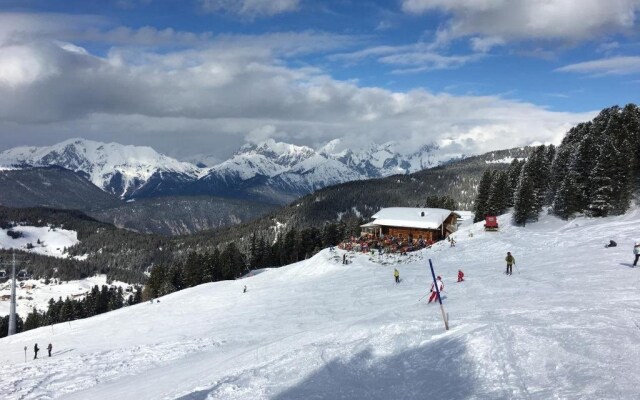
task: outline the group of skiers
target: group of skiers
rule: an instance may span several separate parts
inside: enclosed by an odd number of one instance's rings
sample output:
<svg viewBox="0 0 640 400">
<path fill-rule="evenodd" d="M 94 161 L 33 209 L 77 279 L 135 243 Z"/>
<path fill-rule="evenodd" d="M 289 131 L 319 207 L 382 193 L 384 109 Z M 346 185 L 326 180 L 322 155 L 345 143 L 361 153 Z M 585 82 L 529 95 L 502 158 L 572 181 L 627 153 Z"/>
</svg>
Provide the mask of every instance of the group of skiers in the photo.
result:
<svg viewBox="0 0 640 400">
<path fill-rule="evenodd" d="M 438 293 L 444 291 L 444 285 L 441 276 L 437 276 L 436 281 L 438 286 L 436 291 L 435 283 L 432 283 L 430 291 L 431 293 L 428 303 L 430 303 L 437 299 Z M 506 268 L 505 275 L 512 275 L 513 265 L 515 265 L 515 257 L 510 253 L 512 252 L 507 252 L 507 256 L 505 258 Z M 635 266 L 637 262 L 640 257 L 640 243 L 636 243 L 634 250 L 634 254 L 636 255 L 634 265 Z M 393 276 L 396 284 L 400 283 L 400 274 L 397 268 L 394 268 Z M 463 282 L 465 274 L 462 270 L 458 270 L 457 282 Z"/>
<path fill-rule="evenodd" d="M 438 284 L 437 291 L 435 285 L 436 284 L 432 283 L 430 291 L 431 295 L 428 301 L 430 303 L 437 299 L 438 293 L 444 291 L 444 285 L 441 276 L 437 276 L 436 281 Z M 394 279 L 396 284 L 400 283 L 400 274 L 397 268 L 394 268 Z M 457 282 L 464 282 L 464 272 L 458 269 Z"/>
<path fill-rule="evenodd" d="M 37 342 L 34 346 L 34 360 L 37 359 L 37 356 L 40 349 L 39 348 Z M 50 342 L 47 347 L 48 352 L 48 356 L 51 357 L 52 348 L 53 348 L 52 344 Z M 26 351 L 26 345 L 25 347 L 25 353 Z"/>
</svg>

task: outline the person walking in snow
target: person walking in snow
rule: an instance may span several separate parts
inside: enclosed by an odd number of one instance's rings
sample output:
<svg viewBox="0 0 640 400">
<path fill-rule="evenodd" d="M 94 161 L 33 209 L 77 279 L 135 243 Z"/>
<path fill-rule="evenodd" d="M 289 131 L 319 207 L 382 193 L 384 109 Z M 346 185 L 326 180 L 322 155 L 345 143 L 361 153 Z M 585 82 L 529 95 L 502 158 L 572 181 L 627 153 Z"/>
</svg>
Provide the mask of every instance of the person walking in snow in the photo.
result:
<svg viewBox="0 0 640 400">
<path fill-rule="evenodd" d="M 247 286 L 245 285 L 244 284 L 243 293 L 246 293 L 247 291 Z"/>
<path fill-rule="evenodd" d="M 459 270 L 458 273 L 458 278 L 457 282 L 461 282 L 464 281 L 464 275 L 463 271 Z"/>
<path fill-rule="evenodd" d="M 634 259 L 633 267 L 635 267 L 640 257 L 640 242 L 636 242 L 633 249 L 633 252 L 635 256 L 635 261 Z"/>
<path fill-rule="evenodd" d="M 443 291 L 444 287 L 441 276 L 437 276 L 437 280 L 436 281 L 438 285 L 437 289 L 437 291 L 434 283 L 432 283 L 431 288 L 431 295 L 428 301 L 428 303 L 430 303 L 438 298 L 438 291 L 441 292 Z"/>
<path fill-rule="evenodd" d="M 48 352 L 48 356 L 51 357 L 52 348 L 52 344 L 50 343 L 49 343 L 47 348 Z"/>
<path fill-rule="evenodd" d="M 343 264 L 347 264 L 346 256 L 346 252 L 344 255 L 343 253 L 343 262 L 342 262 Z"/>
<path fill-rule="evenodd" d="M 395 279 L 395 283 L 400 283 L 399 275 L 399 271 L 398 270 L 394 268 L 394 274 L 393 274 Z"/>
<path fill-rule="evenodd" d="M 39 350 L 37 343 L 34 346 L 34 360 L 37 359 L 37 355 Z"/>
<path fill-rule="evenodd" d="M 515 264 L 515 259 L 511 254 L 510 252 L 507 252 L 507 255 L 505 259 L 506 263 L 507 263 L 506 272 L 507 275 L 512 275 L 512 265 Z"/>
</svg>

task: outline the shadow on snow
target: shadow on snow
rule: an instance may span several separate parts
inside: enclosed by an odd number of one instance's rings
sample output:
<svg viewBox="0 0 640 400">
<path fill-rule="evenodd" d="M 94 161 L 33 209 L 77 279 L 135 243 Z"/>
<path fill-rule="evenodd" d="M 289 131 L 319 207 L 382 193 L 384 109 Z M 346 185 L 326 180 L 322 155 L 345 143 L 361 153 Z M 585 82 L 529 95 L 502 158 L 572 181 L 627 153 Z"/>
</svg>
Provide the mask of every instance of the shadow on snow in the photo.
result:
<svg viewBox="0 0 640 400">
<path fill-rule="evenodd" d="M 278 400 L 309 399 L 389 399 L 397 398 L 423 400 L 426 396 L 447 399 L 463 399 L 471 397 L 474 391 L 473 368 L 463 368 L 474 364 L 467 357 L 466 347 L 462 341 L 454 338 L 434 341 L 426 345 L 387 357 L 377 358 L 373 356 L 370 350 L 364 350 L 347 360 L 337 359 L 327 363 L 324 367 L 312 373 L 295 386 L 287 389 L 272 398 Z"/>
</svg>

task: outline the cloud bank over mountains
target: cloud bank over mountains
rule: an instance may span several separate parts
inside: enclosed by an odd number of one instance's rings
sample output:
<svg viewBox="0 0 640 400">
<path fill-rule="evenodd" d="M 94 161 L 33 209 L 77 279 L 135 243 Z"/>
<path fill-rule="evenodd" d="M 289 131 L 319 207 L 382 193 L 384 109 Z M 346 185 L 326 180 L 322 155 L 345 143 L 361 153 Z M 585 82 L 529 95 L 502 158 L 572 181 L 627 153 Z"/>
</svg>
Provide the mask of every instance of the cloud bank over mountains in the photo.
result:
<svg viewBox="0 0 640 400">
<path fill-rule="evenodd" d="M 449 17 L 436 34 L 442 43 L 464 37 L 469 38 L 474 55 L 444 56 L 428 45 L 384 46 L 368 47 L 368 35 L 319 30 L 242 33 L 193 32 L 169 28 L 122 26 L 102 16 L 41 13 L 0 13 L 0 150 L 19 145 L 51 144 L 72 137 L 150 146 L 177 158 L 204 152 L 224 159 L 244 142 L 270 138 L 315 148 L 337 137 L 346 149 L 395 140 L 403 143 L 407 153 L 428 144 L 449 145 L 453 152 L 469 154 L 542 142 L 557 142 L 572 125 L 591 118 L 594 112 L 561 112 L 506 94 L 452 94 L 418 85 L 403 91 L 365 84 L 356 79 L 337 78 L 322 62 L 311 63 L 310 59 L 364 62 L 373 55 L 382 63 L 398 66 L 397 73 L 456 68 L 515 38 L 539 37 L 589 41 L 591 34 L 632 29 L 638 1 L 617 1 L 605 7 L 594 1 L 581 2 L 581 15 L 547 13 L 541 2 L 405 0 L 401 12 L 419 15 L 438 9 Z M 299 12 L 305 2 L 295 0 L 230 2 L 222 0 L 203 0 L 199 2 L 203 12 L 223 13 L 254 18 Z M 559 66 L 557 72 L 600 72 L 606 63 Z M 636 59 L 624 59 L 620 68 L 636 70 Z M 580 19 L 590 22 L 579 26 L 571 22 Z M 506 22 L 504 12 L 514 16 Z"/>
</svg>

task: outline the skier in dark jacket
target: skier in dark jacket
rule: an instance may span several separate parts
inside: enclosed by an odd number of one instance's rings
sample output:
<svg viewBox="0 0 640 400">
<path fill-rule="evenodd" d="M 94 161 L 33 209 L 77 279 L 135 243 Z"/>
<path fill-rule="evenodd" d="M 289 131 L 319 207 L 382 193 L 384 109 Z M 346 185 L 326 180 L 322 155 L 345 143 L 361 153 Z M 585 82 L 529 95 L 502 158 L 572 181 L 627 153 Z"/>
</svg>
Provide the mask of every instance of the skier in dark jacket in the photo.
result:
<svg viewBox="0 0 640 400">
<path fill-rule="evenodd" d="M 37 343 L 34 346 L 34 360 L 37 359 L 37 355 L 39 350 Z"/>
<path fill-rule="evenodd" d="M 633 263 L 633 267 L 635 267 L 640 257 L 640 242 L 636 242 L 634 246 L 633 251 L 635 258 Z"/>
<path fill-rule="evenodd" d="M 47 348 L 48 352 L 48 356 L 51 357 L 52 348 L 52 344 L 50 343 L 49 343 Z"/>
<path fill-rule="evenodd" d="M 512 265 L 515 264 L 515 258 L 510 254 L 512 253 L 508 252 L 506 257 L 505 260 L 507 264 L 506 270 L 506 274 L 508 275 L 512 275 Z"/>
</svg>

